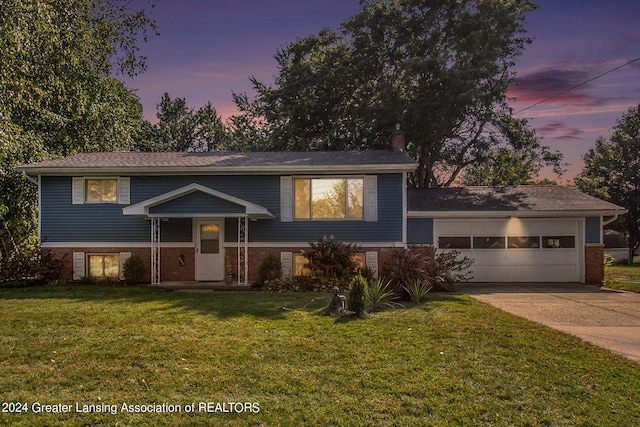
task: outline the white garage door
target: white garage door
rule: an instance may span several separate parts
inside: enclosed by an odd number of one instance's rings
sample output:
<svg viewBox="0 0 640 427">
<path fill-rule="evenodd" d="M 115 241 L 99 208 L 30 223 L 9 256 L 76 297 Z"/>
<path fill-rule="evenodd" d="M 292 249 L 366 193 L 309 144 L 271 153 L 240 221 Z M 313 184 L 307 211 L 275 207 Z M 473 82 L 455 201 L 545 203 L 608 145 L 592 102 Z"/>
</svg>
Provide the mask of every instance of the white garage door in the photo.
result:
<svg viewBox="0 0 640 427">
<path fill-rule="evenodd" d="M 582 263 L 581 250 L 583 246 L 579 219 L 535 219 L 511 218 L 507 219 L 473 220 L 434 220 L 435 241 L 439 248 L 454 248 L 460 251 L 462 256 L 466 256 L 474 260 L 471 270 L 474 282 L 581 282 Z"/>
</svg>

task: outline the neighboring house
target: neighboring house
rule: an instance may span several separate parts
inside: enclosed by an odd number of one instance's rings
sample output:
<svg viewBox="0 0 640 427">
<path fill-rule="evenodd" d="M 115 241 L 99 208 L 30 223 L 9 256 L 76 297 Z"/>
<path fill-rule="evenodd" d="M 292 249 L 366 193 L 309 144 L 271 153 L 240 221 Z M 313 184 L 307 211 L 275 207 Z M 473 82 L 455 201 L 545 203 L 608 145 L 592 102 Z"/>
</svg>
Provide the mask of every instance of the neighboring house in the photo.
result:
<svg viewBox="0 0 640 427">
<path fill-rule="evenodd" d="M 394 248 L 413 244 L 455 248 L 475 260 L 471 270 L 475 281 L 562 282 L 598 282 L 604 278 L 602 225 L 626 211 L 622 208 L 565 187 L 554 186 L 482 187 L 426 189 L 406 189 L 407 174 L 418 165 L 401 150 L 394 134 L 394 150 L 339 152 L 90 153 L 22 166 L 24 173 L 37 178 L 39 189 L 39 236 L 44 247 L 65 260 L 65 279 L 79 280 L 83 277 L 122 277 L 122 263 L 133 254 L 141 256 L 147 265 L 149 281 L 220 281 L 231 275 L 239 284 L 257 280 L 260 263 L 269 254 L 281 259 L 284 277 L 299 273 L 305 263 L 300 251 L 323 236 L 362 245 L 361 262 L 376 271 L 390 257 Z"/>
<path fill-rule="evenodd" d="M 66 279 L 78 280 L 84 277 L 117 277 L 122 275 L 122 263 L 133 254 L 139 254 L 146 263 L 151 282 L 170 281 L 221 281 L 230 273 L 239 284 L 257 280 L 259 266 L 266 255 L 273 254 L 282 260 L 284 276 L 290 276 L 306 262 L 299 251 L 323 236 L 334 236 L 337 240 L 357 243 L 363 247 L 362 262 L 377 271 L 379 262 L 390 256 L 392 248 L 406 245 L 406 181 L 408 172 L 415 170 L 416 162 L 400 150 L 345 152 L 255 152 L 155 153 L 123 152 L 83 154 L 19 167 L 27 174 L 37 178 L 39 185 L 39 235 L 44 247 L 59 257 L 66 257 Z"/>
<path fill-rule="evenodd" d="M 603 232 L 603 239 L 605 255 L 611 257 L 611 262 L 618 264 L 628 264 L 632 257 L 633 250 L 629 249 L 627 239 L 624 233 L 609 229 L 605 229 Z"/>
<path fill-rule="evenodd" d="M 604 278 L 603 255 L 603 225 L 611 222 L 626 212 L 624 208 L 601 200 L 567 187 L 557 186 L 515 186 L 511 187 L 470 187 L 408 190 L 408 244 L 434 244 L 441 248 L 454 248 L 475 261 L 471 268 L 474 282 L 601 282 Z"/>
</svg>

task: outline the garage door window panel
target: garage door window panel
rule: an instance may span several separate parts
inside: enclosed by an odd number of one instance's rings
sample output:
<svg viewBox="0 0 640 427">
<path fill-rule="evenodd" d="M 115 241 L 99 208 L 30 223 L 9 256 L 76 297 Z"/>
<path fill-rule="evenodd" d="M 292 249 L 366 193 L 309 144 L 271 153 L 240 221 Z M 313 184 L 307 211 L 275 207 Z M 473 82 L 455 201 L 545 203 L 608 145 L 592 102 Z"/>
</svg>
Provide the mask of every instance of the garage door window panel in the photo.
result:
<svg viewBox="0 0 640 427">
<path fill-rule="evenodd" d="M 540 236 L 512 236 L 508 238 L 508 249 L 527 249 L 540 248 Z"/>
<path fill-rule="evenodd" d="M 505 249 L 505 237 L 473 237 L 473 249 Z"/>
<path fill-rule="evenodd" d="M 471 237 L 438 237 L 438 247 L 442 249 L 471 249 Z"/>
<path fill-rule="evenodd" d="M 542 236 L 542 242 L 543 248 L 548 249 L 571 249 L 575 248 L 575 236 Z"/>
</svg>

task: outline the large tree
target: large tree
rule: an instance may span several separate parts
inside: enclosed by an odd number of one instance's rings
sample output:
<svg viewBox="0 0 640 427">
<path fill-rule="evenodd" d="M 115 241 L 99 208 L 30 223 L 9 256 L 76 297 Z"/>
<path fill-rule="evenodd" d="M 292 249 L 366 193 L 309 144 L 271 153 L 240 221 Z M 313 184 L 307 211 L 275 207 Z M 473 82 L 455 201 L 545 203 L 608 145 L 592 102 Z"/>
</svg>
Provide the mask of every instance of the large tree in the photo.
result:
<svg viewBox="0 0 640 427">
<path fill-rule="evenodd" d="M 145 121 L 143 125 L 143 131 L 135 147 L 136 150 L 157 152 L 166 151 L 213 151 L 224 149 L 229 139 L 223 122 L 210 102 L 196 110 L 187 106 L 186 98 L 172 98 L 165 92 L 158 106 L 156 115 L 158 122 L 154 124 Z"/>
<path fill-rule="evenodd" d="M 505 101 L 507 89 L 513 77 L 512 66 L 529 40 L 524 34 L 524 16 L 537 6 L 530 1 L 476 0 L 363 0 L 361 11 L 341 25 L 339 31 L 325 30 L 290 44 L 275 55 L 279 70 L 273 88 L 252 80 L 258 97 L 253 101 L 238 96 L 238 108 L 252 120 L 242 122 L 247 134 L 260 134 L 245 124 L 252 122 L 258 127 L 267 127 L 270 148 L 321 149 L 387 148 L 395 123 L 400 123 L 408 138 L 408 152 L 419 161 L 419 168 L 412 182 L 416 187 L 451 185 L 466 167 L 485 161 L 498 147 L 514 147 L 521 145 L 508 130 L 512 112 Z M 522 148 L 535 151 L 543 148 L 538 145 Z"/>
<path fill-rule="evenodd" d="M 36 187 L 17 173 L 15 165 L 85 151 L 130 149 L 141 127 L 143 111 L 138 100 L 114 75 L 134 76 L 145 69 L 145 58 L 139 54 L 138 39 L 155 26 L 143 10 L 131 10 L 130 1 L 104 0 L 7 0 L 2 2 L 0 16 L 0 166 L 1 212 L 19 241 L 24 242 L 34 235 L 36 208 Z"/>
<path fill-rule="evenodd" d="M 557 183 L 546 178 L 541 180 L 539 176 L 543 168 L 551 166 L 555 174 L 559 177 L 564 173 L 562 161 L 563 156 L 557 152 L 553 152 L 547 147 L 540 144 L 535 131 L 529 127 L 526 119 L 517 119 L 510 117 L 505 117 L 501 124 L 502 133 L 506 136 L 501 143 L 496 142 L 491 152 L 483 155 L 483 161 L 469 165 L 464 171 L 462 176 L 459 180 L 460 184 L 470 186 L 517 185 L 554 185 Z"/>
<path fill-rule="evenodd" d="M 626 229 L 630 249 L 637 249 L 640 244 L 640 104 L 636 107 L 630 108 L 618 121 L 609 140 L 599 137 L 595 144 L 583 157 L 585 165 L 582 171 L 575 180 L 576 185 L 583 191 L 624 207 L 628 209 L 628 213 L 620 218 Z"/>
</svg>

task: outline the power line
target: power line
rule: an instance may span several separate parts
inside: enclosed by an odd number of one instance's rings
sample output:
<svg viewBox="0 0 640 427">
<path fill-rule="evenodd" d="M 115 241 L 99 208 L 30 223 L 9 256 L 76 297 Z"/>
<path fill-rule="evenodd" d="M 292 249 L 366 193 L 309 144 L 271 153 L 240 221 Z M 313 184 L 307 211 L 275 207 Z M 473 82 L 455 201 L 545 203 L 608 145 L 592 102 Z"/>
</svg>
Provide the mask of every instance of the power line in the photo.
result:
<svg viewBox="0 0 640 427">
<path fill-rule="evenodd" d="M 518 114 L 524 111 L 528 110 L 548 101 L 575 89 L 585 85 L 606 75 L 633 63 L 640 60 L 640 56 L 627 62 L 621 65 L 609 70 L 594 77 L 571 87 L 548 97 L 540 101 L 522 109 L 521 109 L 513 114 Z"/>
</svg>

